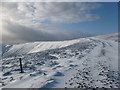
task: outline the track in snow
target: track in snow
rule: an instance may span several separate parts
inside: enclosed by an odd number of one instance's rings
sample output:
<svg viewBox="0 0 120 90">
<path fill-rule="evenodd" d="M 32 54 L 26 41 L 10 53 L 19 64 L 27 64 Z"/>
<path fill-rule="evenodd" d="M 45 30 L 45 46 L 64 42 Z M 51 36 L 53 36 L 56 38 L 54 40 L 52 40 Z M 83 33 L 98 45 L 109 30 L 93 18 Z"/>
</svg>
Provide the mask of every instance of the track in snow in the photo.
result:
<svg viewBox="0 0 120 90">
<path fill-rule="evenodd" d="M 118 68 L 117 62 L 118 64 L 117 58 L 116 59 L 109 56 L 109 54 L 115 54 L 114 52 L 112 53 L 107 49 L 116 50 L 117 50 L 117 47 L 112 48 L 114 47 L 109 43 L 103 40 L 90 39 L 93 40 L 96 44 L 97 42 L 97 46 L 86 56 L 80 60 L 79 64 L 75 64 L 78 66 L 73 68 L 67 71 L 65 70 L 62 72 L 61 73 L 65 74 L 61 77 L 55 77 L 55 80 L 52 82 L 47 84 L 42 88 L 62 88 L 60 87 L 69 88 L 104 88 L 118 88 L 119 84 L 118 73 Z M 117 56 L 117 55 L 115 56 L 116 58 Z"/>
</svg>

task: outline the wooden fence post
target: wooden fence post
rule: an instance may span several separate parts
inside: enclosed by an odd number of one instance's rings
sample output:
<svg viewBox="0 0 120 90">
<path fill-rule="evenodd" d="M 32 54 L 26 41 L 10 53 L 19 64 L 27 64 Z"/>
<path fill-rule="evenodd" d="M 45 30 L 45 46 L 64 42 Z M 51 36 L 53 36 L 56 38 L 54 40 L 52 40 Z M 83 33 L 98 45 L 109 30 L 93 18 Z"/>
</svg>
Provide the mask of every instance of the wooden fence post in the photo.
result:
<svg viewBox="0 0 120 90">
<path fill-rule="evenodd" d="M 21 72 L 19 73 L 23 73 L 22 64 L 21 58 L 19 58 L 20 62 L 20 68 Z"/>
</svg>

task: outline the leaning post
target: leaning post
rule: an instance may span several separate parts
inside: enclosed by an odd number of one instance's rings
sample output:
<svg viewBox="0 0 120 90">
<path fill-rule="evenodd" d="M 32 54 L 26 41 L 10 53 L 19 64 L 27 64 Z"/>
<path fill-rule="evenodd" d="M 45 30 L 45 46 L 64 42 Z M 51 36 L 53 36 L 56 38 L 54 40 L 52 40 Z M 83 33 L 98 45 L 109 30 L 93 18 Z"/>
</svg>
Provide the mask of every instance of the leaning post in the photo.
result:
<svg viewBox="0 0 120 90">
<path fill-rule="evenodd" d="M 20 64 L 20 68 L 21 72 L 19 73 L 23 73 L 22 62 L 21 58 L 19 58 Z"/>
</svg>

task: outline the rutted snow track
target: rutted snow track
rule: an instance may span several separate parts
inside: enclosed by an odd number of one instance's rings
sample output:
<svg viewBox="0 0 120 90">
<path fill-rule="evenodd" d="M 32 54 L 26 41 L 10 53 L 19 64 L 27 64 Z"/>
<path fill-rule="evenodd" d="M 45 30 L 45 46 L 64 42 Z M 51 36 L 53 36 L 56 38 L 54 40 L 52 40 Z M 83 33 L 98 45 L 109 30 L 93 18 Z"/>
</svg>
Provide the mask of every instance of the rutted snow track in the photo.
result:
<svg viewBox="0 0 120 90">
<path fill-rule="evenodd" d="M 83 42 L 79 42 L 65 47 L 48 50 L 36 53 L 28 54 L 24 55 L 22 59 L 24 65 L 24 69 L 25 73 L 20 74 L 19 71 L 19 63 L 18 59 L 14 58 L 3 59 L 2 68 L 3 66 L 3 74 L 1 74 L 2 78 L 0 78 L 1 83 L 1 87 L 8 87 L 15 88 L 13 87 L 34 88 L 98 88 L 96 87 L 103 88 L 101 87 L 110 88 L 117 88 L 118 86 L 118 43 L 115 38 L 115 40 L 110 40 L 102 39 L 95 37 L 90 37 L 92 38 L 88 38 Z"/>
<path fill-rule="evenodd" d="M 109 42 L 109 43 L 104 40 L 90 39 L 97 43 L 97 46 L 86 56 L 76 63 L 77 67 L 74 67 L 74 68 L 67 71 L 65 70 L 62 72 L 60 72 L 64 74 L 61 79 L 61 77 L 54 77 L 55 81 L 49 83 L 42 88 L 62 88 L 60 87 L 69 88 L 118 88 L 119 84 L 118 73 L 118 65 L 117 44 L 116 46 L 112 46 L 112 43 L 114 42 Z M 112 58 L 113 56 L 110 55 L 117 55 Z M 110 51 L 113 50 L 112 52 Z"/>
<path fill-rule="evenodd" d="M 77 73 L 75 73 L 73 78 L 72 78 L 71 82 L 68 83 L 72 84 L 72 83 L 76 85 L 73 85 L 74 87 L 83 88 L 95 87 L 95 88 L 99 87 L 100 88 L 104 87 L 107 88 L 117 88 L 119 86 L 118 83 L 119 82 L 118 77 L 118 59 L 116 58 L 112 58 L 113 56 L 111 55 L 116 55 L 113 57 L 118 57 L 117 51 L 117 47 L 114 47 L 114 48 L 108 45 L 106 42 L 101 41 L 97 44 L 99 44 L 88 56 L 83 59 L 85 59 L 82 63 L 83 68 L 77 68 Z M 109 50 L 113 50 L 112 52 Z M 114 51 L 115 49 L 116 53 Z"/>
</svg>

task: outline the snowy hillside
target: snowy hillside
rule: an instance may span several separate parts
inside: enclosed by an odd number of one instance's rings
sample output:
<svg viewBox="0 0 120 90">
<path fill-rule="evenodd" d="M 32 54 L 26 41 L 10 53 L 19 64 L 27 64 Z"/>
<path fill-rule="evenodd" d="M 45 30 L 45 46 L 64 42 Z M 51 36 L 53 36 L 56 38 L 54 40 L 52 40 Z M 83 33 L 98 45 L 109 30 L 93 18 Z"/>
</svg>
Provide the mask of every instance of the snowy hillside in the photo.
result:
<svg viewBox="0 0 120 90">
<path fill-rule="evenodd" d="M 5 50 L 3 56 L 6 57 L 2 59 L 0 63 L 2 64 L 0 76 L 0 87 L 3 88 L 5 87 L 10 88 L 63 88 L 103 88 L 101 87 L 108 88 L 118 88 L 118 81 L 119 83 L 118 74 L 118 35 L 116 34 L 111 34 L 109 35 L 105 35 L 93 37 L 79 39 L 66 41 L 52 42 L 38 42 L 22 44 L 15 45 L 9 46 Z M 20 73 L 19 62 L 18 56 L 16 55 L 22 55 L 22 60 L 24 73 Z"/>
<path fill-rule="evenodd" d="M 89 41 L 89 39 L 84 38 L 80 39 L 73 40 L 63 41 L 55 41 L 41 42 L 34 42 L 22 44 L 10 45 L 3 45 L 2 49 L 3 47 L 2 54 L 3 52 L 3 57 L 11 56 L 20 55 L 32 53 L 36 53 L 42 51 L 52 49 L 65 47 L 76 43 Z M 118 34 L 116 33 L 114 34 L 110 35 L 112 34 L 107 35 L 97 36 L 95 37 L 98 38 L 109 40 L 109 39 L 112 40 L 117 40 L 117 36 Z"/>
<path fill-rule="evenodd" d="M 76 43 L 81 42 L 89 41 L 89 38 L 88 40 L 86 39 L 78 39 L 74 40 L 64 41 L 59 41 L 53 42 L 55 41 L 49 42 L 51 41 L 45 42 L 35 42 L 22 44 L 10 45 L 4 46 L 3 55 L 3 56 L 7 57 L 5 56 L 12 56 L 25 54 L 34 53 L 46 50 L 52 49 L 65 47 Z"/>
</svg>

